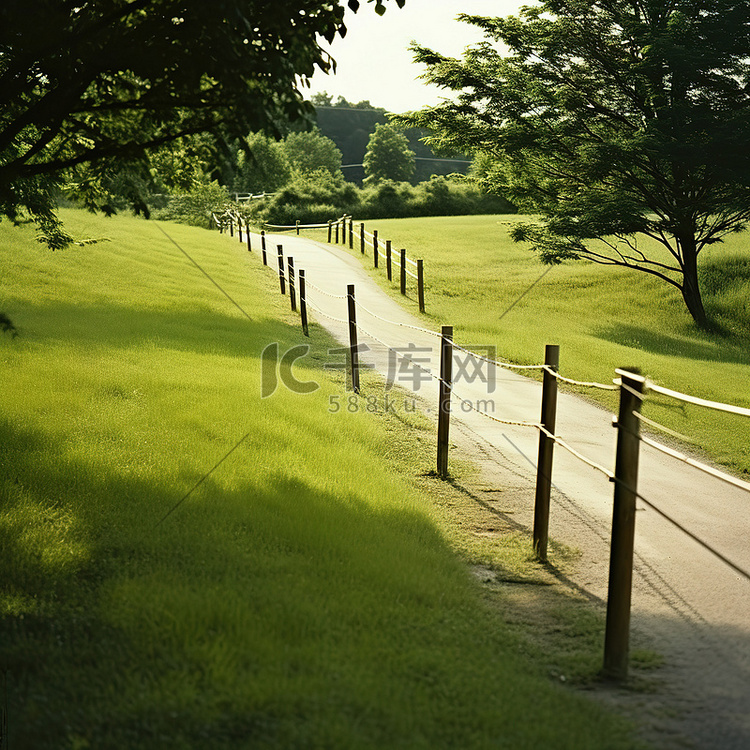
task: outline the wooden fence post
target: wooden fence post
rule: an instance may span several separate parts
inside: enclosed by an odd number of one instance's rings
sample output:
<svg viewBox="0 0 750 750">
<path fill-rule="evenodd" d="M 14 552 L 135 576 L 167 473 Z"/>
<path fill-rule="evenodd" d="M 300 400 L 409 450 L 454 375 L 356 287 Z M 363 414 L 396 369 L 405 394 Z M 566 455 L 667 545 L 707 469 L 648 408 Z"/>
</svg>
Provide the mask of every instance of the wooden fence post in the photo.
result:
<svg viewBox="0 0 750 750">
<path fill-rule="evenodd" d="M 548 437 L 545 432 L 540 431 L 539 440 L 533 534 L 533 548 L 538 559 L 546 562 L 547 556 L 550 499 L 554 444 L 554 440 Z M 546 369 L 543 374 L 541 417 L 540 422 L 543 428 L 553 435 L 555 431 L 557 399 L 557 378 Z M 559 345 L 545 345 L 545 365 L 557 373 L 559 366 Z"/>
<path fill-rule="evenodd" d="M 350 341 L 350 360 L 352 388 L 355 394 L 360 394 L 359 372 L 358 351 L 356 315 L 355 290 L 355 285 L 347 285 L 348 314 Z"/>
<path fill-rule="evenodd" d="M 419 312 L 424 313 L 425 311 L 424 284 L 423 260 L 419 259 L 416 261 L 417 265 L 417 274 L 418 296 Z"/>
<path fill-rule="evenodd" d="M 309 336 L 307 312 L 306 297 L 306 288 L 305 271 L 301 268 L 298 273 L 299 283 L 300 307 L 301 322 L 304 336 Z"/>
<path fill-rule="evenodd" d="M 335 244 L 339 244 L 339 240 L 340 220 L 337 220 L 335 224 Z"/>
<path fill-rule="evenodd" d="M 391 240 L 386 240 L 386 262 L 387 278 L 390 282 L 392 279 L 392 255 Z"/>
<path fill-rule="evenodd" d="M 248 252 L 252 252 L 251 238 L 250 225 L 249 220 L 246 224 L 247 238 L 247 248 Z"/>
<path fill-rule="evenodd" d="M 625 680 L 628 671 L 630 619 L 636 504 L 639 462 L 640 422 L 636 415 L 640 412 L 646 379 L 636 373 L 618 368 L 617 373 L 621 379 L 615 471 L 614 484 L 614 498 L 604 655 L 603 675 L 614 680 Z"/>
<path fill-rule="evenodd" d="M 296 220 L 296 234 L 299 235 L 300 233 L 300 221 L 298 220 Z"/>
<path fill-rule="evenodd" d="M 238 239 L 239 243 L 242 243 L 242 221 L 240 216 L 239 215 L 237 219 L 238 229 Z"/>
<path fill-rule="evenodd" d="M 297 310 L 294 277 L 294 260 L 292 256 L 289 256 L 287 260 L 289 293 L 291 305 L 291 309 L 294 313 Z"/>
<path fill-rule="evenodd" d="M 400 269 L 400 290 L 402 295 L 406 295 L 406 250 L 401 248 L 400 254 L 401 262 Z"/>
<path fill-rule="evenodd" d="M 278 258 L 279 278 L 281 294 L 286 294 L 285 280 L 284 265 L 283 248 L 282 244 L 277 246 Z"/>
<path fill-rule="evenodd" d="M 365 255 L 365 224 L 361 222 L 360 227 L 360 244 L 361 254 Z"/>
<path fill-rule="evenodd" d="M 265 231 L 261 229 L 261 235 L 262 257 L 263 265 L 266 266 L 268 265 L 267 260 L 266 246 L 266 242 Z"/>
<path fill-rule="evenodd" d="M 446 478 L 448 474 L 448 457 L 450 424 L 452 376 L 453 348 L 452 344 L 453 326 L 442 326 L 441 333 L 441 349 L 438 416 L 437 447 L 437 473 L 442 478 Z"/>
<path fill-rule="evenodd" d="M 328 230 L 327 241 L 330 245 L 331 244 L 332 236 L 332 224 L 333 224 L 332 220 L 328 220 Z"/>
<path fill-rule="evenodd" d="M 379 249 L 378 234 L 377 230 L 373 230 L 373 250 L 374 268 L 378 268 L 379 253 Z"/>
<path fill-rule="evenodd" d="M 353 219 L 349 216 L 349 249 L 353 249 L 354 245 L 354 240 Z"/>
<path fill-rule="evenodd" d="M 230 237 L 234 237 L 234 223 L 232 218 L 230 215 L 229 222 Z"/>
</svg>

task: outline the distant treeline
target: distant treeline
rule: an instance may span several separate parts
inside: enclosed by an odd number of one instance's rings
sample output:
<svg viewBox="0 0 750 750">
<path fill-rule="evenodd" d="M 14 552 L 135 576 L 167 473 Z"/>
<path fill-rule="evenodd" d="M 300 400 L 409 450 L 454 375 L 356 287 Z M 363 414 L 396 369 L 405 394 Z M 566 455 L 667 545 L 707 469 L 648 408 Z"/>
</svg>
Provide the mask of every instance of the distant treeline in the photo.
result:
<svg viewBox="0 0 750 750">
<path fill-rule="evenodd" d="M 311 100 L 316 110 L 317 124 L 322 134 L 334 141 L 342 153 L 343 173 L 347 180 L 361 184 L 365 174 L 362 164 L 370 136 L 375 130 L 377 124 L 387 122 L 387 110 L 373 106 L 369 101 L 362 101 L 356 104 L 350 103 L 341 96 L 335 103 L 329 95 L 324 93 L 313 96 Z M 412 180 L 413 184 L 428 180 L 433 175 L 466 174 L 471 162 L 467 157 L 459 155 L 451 159 L 437 157 L 430 148 L 419 140 L 426 135 L 426 131 L 419 129 L 408 129 L 403 132 L 409 141 L 409 145 L 416 157 L 416 170 Z"/>
</svg>

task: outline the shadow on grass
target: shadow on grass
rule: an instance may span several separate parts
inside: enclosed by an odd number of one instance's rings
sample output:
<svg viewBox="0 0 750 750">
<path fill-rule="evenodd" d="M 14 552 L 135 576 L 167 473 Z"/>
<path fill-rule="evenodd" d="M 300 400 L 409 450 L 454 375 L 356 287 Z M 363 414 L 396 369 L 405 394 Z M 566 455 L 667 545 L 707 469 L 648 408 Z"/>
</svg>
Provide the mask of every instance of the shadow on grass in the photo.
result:
<svg viewBox="0 0 750 750">
<path fill-rule="evenodd" d="M 718 334 L 713 335 L 709 341 L 705 334 L 696 334 L 695 338 L 678 337 L 662 332 L 623 323 L 599 329 L 592 334 L 599 338 L 620 345 L 661 355 L 679 357 L 702 361 L 709 361 L 738 364 L 750 364 L 750 351 L 735 339 L 729 339 Z"/>
<path fill-rule="evenodd" d="M 247 355 L 249 343 L 255 344 L 259 334 L 282 341 L 290 339 L 293 329 L 288 324 L 264 318 L 250 321 L 238 315 L 224 314 L 212 309 L 201 311 L 157 309 L 147 310 L 118 305 L 94 306 L 56 303 L 39 307 L 25 306 L 23 327 L 19 331 L 22 341 L 50 344 L 63 341 L 86 347 L 112 347 L 127 348 L 150 345 L 181 351 L 217 353 L 232 356 Z"/>
<path fill-rule="evenodd" d="M 18 750 L 69 747 L 155 748 L 160 747 L 463 747 L 468 734 L 488 736 L 502 730 L 512 745 L 523 746 L 529 730 L 512 721 L 546 684 L 535 684 L 518 662 L 511 636 L 496 627 L 488 637 L 489 624 L 459 562 L 424 515 L 409 507 L 377 507 L 348 491 L 321 491 L 305 481 L 280 473 L 224 491 L 212 477 L 162 525 L 157 521 L 176 499 L 174 487 L 95 470 L 83 463 L 64 459 L 63 449 L 47 436 L 0 424 L 0 442 L 7 447 L 0 462 L 0 561 L 4 607 L 0 620 L 0 661 L 8 678 L 9 745 Z M 236 462 L 251 463 L 256 454 L 251 444 L 237 451 Z M 503 685 L 513 685 L 512 694 L 502 701 Z M 477 730 L 480 716 L 488 725 Z"/>
</svg>

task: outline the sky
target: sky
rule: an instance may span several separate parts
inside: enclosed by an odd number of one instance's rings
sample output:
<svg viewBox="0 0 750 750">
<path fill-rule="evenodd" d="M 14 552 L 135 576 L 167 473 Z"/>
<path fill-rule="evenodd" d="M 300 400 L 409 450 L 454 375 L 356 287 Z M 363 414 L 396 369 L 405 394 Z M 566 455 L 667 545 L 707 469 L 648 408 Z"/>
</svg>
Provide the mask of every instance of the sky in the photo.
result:
<svg viewBox="0 0 750 750">
<path fill-rule="evenodd" d="M 466 46 L 481 40 L 481 32 L 470 25 L 456 20 L 458 13 L 492 16 L 515 15 L 520 6 L 534 4 L 528 0 L 406 0 L 405 6 L 399 9 L 394 0 L 388 0 L 386 14 L 377 17 L 373 5 L 362 0 L 360 10 L 355 14 L 348 10 L 345 19 L 348 31 L 347 36 L 326 47 L 337 62 L 337 73 L 329 76 L 317 71 L 308 95 L 326 91 L 336 100 L 340 95 L 352 103 L 368 100 L 375 106 L 399 113 L 435 104 L 448 93 L 417 79 L 424 71 L 424 67 L 413 62 L 413 54 L 408 48 L 412 40 L 446 55 L 459 57 Z"/>
</svg>

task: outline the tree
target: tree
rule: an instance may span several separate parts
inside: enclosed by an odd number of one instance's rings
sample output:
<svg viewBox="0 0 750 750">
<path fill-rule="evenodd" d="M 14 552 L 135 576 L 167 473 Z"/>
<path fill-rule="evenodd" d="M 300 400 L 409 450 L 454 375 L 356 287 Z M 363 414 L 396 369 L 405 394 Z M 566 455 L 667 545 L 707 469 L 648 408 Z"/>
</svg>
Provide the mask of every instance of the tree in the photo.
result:
<svg viewBox="0 0 750 750">
<path fill-rule="evenodd" d="M 149 170 L 149 151 L 193 133 L 209 132 L 227 140 L 258 130 L 279 131 L 282 121 L 312 116 L 313 110 L 297 89 L 318 68 L 329 72 L 335 63 L 319 44 L 320 36 L 332 42 L 336 34 L 345 34 L 343 0 L 280 0 L 274 4 L 259 0 L 227 0 L 219 4 L 196 0 L 94 0 L 90 2 L 2 0 L 0 10 L 0 214 L 15 219 L 29 212 L 41 227 L 44 241 L 56 248 L 68 241 L 54 215 L 54 192 L 63 186 L 84 198 L 90 207 L 112 211 L 105 183 L 125 165 L 146 175 Z M 388 0 L 369 0 L 381 14 Z M 356 11 L 360 2 L 348 0 L 348 6 Z M 401 7 L 406 0 L 392 0 Z"/>
<path fill-rule="evenodd" d="M 285 185 L 290 178 L 292 173 L 291 166 L 286 152 L 281 143 L 277 142 L 263 133 L 253 133 L 246 137 L 242 148 L 239 153 L 237 173 L 234 182 L 234 187 L 236 191 L 257 193 L 272 192 Z"/>
<path fill-rule="evenodd" d="M 382 180 L 407 181 L 412 177 L 415 169 L 415 154 L 409 147 L 408 139 L 395 126 L 388 124 L 378 124 L 374 132 L 370 137 L 364 160 L 365 173 L 370 182 Z"/>
<path fill-rule="evenodd" d="M 458 92 L 458 98 L 407 116 L 401 121 L 433 130 L 429 142 L 436 147 L 491 157 L 481 168 L 485 182 L 523 208 L 541 214 L 541 222 L 516 227 L 514 238 L 529 241 L 546 264 L 577 258 L 635 269 L 655 276 L 678 289 L 698 326 L 709 327 L 699 285 L 697 257 L 705 248 L 748 225 L 750 207 L 750 3 L 731 0 L 544 0 L 537 7 L 522 8 L 519 16 L 500 19 L 462 16 L 485 32 L 487 41 L 466 51 L 462 60 L 452 59 L 416 45 L 416 58 L 427 66 L 426 80 Z M 662 248 L 653 253 L 641 239 L 645 235 Z M 499 52 L 498 42 L 510 51 Z"/>
<path fill-rule="evenodd" d="M 325 170 L 333 174 L 339 173 L 342 165 L 342 153 L 331 139 L 322 135 L 319 130 L 305 132 L 292 132 L 283 140 L 283 148 L 293 169 L 303 173 L 309 173 L 321 169 Z"/>
</svg>

